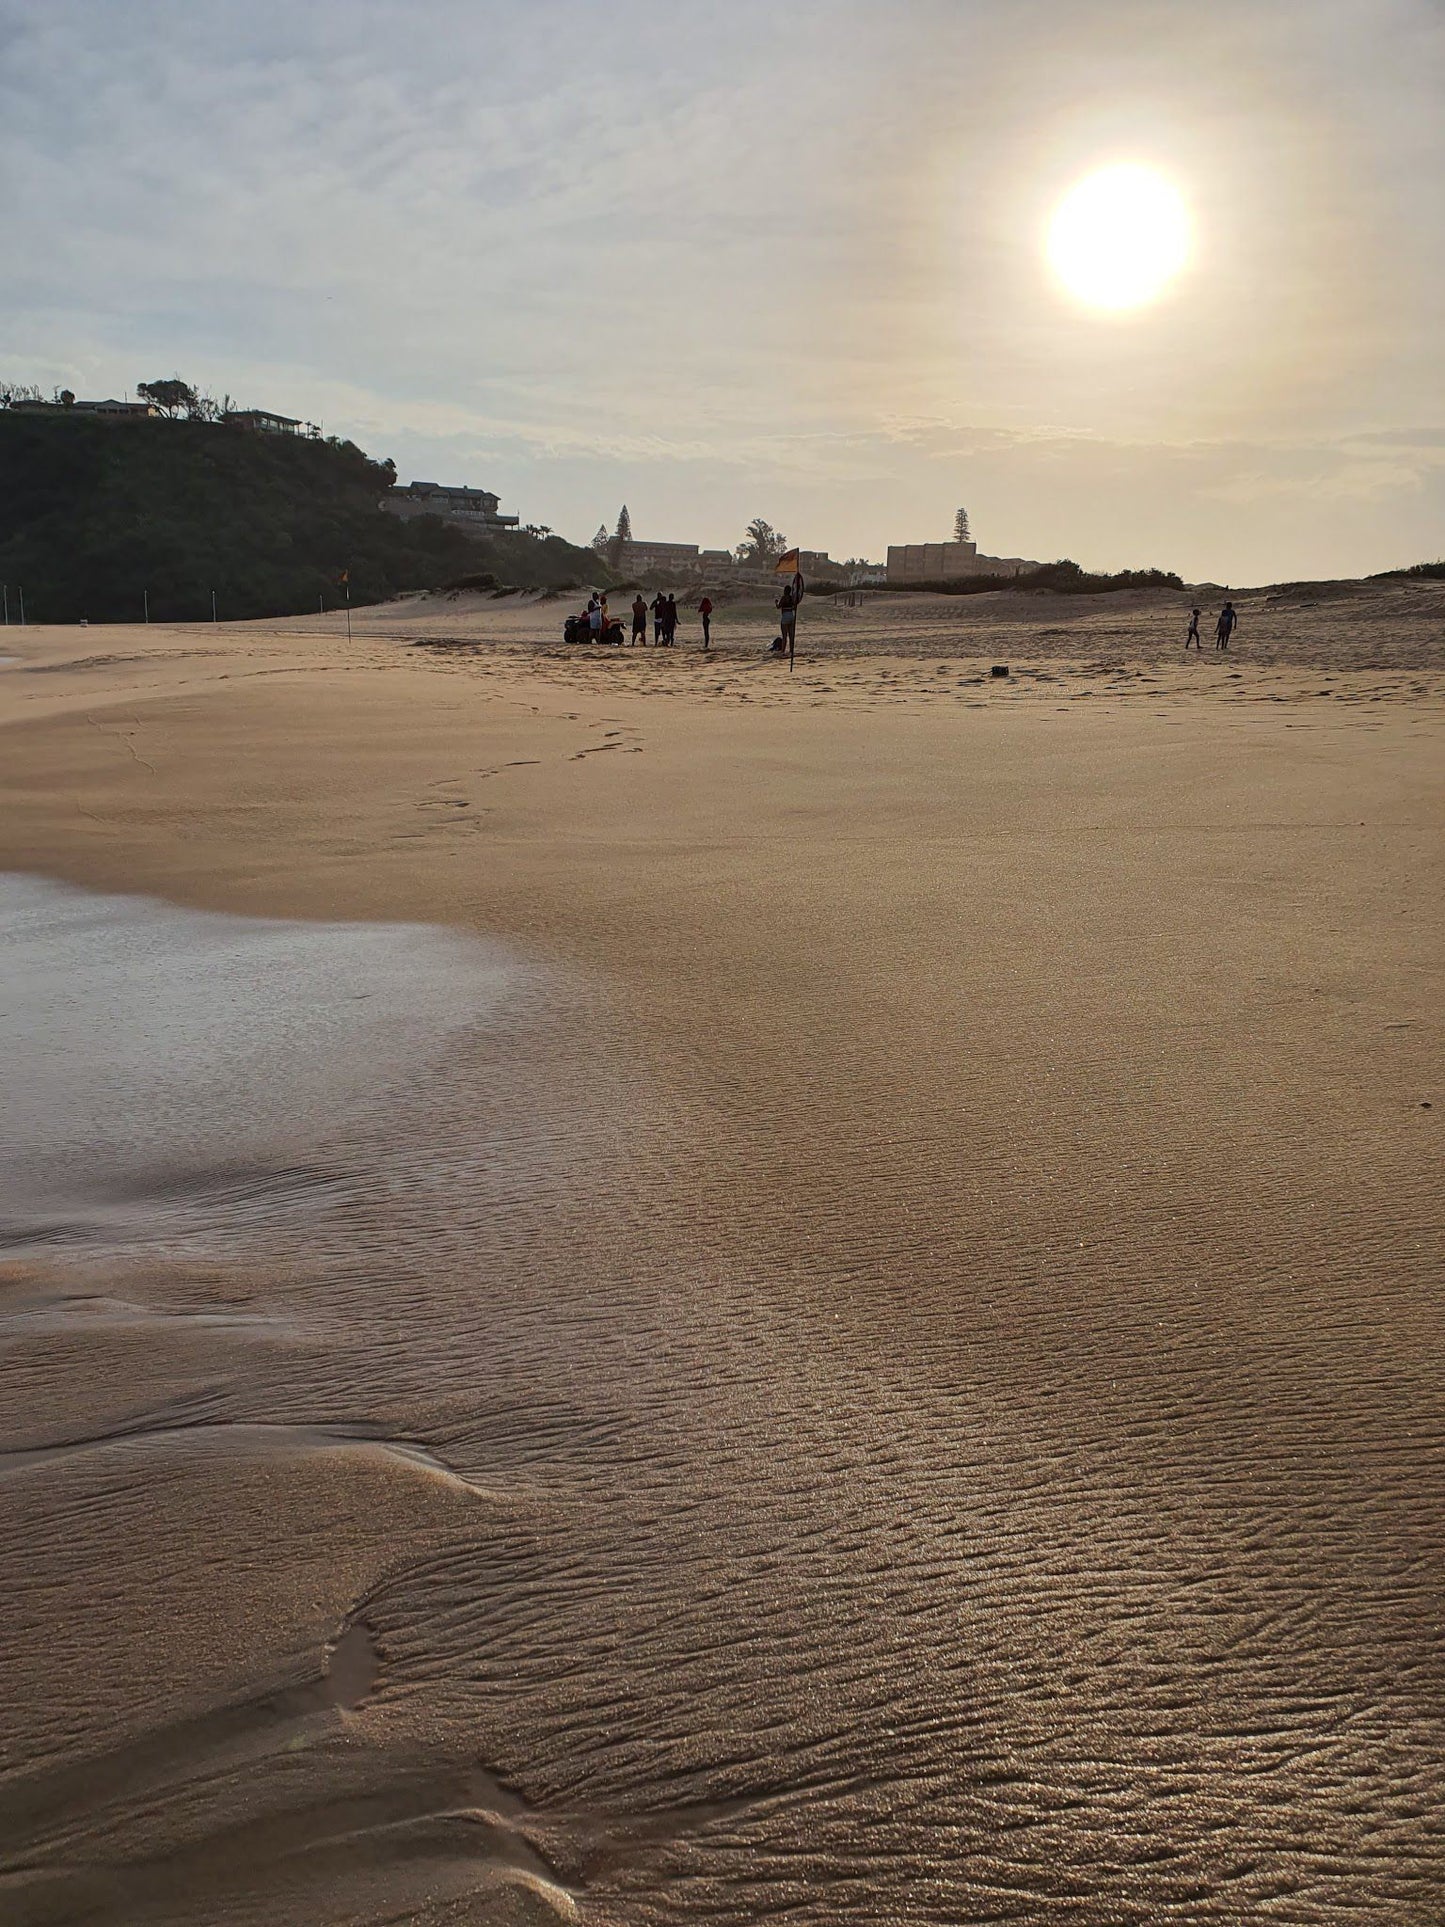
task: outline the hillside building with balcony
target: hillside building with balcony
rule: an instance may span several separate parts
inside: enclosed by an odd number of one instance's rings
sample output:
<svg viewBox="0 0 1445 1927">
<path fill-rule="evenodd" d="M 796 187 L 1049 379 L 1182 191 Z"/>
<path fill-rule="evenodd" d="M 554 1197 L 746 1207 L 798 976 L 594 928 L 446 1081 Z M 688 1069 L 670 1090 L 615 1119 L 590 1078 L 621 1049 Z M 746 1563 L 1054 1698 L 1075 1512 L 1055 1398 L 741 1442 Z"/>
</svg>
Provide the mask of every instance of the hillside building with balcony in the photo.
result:
<svg viewBox="0 0 1445 1927">
<path fill-rule="evenodd" d="M 394 489 L 380 500 L 381 509 L 404 520 L 425 516 L 439 517 L 450 525 L 480 536 L 515 529 L 520 517 L 499 513 L 499 496 L 489 491 L 463 486 L 450 486 L 413 480 L 408 486 Z"/>
<path fill-rule="evenodd" d="M 227 424 L 262 433 L 300 436 L 310 439 L 318 439 L 321 431 L 317 425 L 262 409 L 231 410 L 223 417 Z"/>
</svg>

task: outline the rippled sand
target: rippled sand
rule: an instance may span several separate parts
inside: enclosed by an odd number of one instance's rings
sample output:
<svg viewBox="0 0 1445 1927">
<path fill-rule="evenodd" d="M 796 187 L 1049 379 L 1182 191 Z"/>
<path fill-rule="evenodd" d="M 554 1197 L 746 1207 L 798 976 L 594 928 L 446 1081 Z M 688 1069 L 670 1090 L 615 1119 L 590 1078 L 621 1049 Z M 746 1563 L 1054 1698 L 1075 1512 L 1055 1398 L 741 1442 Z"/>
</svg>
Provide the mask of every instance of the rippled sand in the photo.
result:
<svg viewBox="0 0 1445 1927">
<path fill-rule="evenodd" d="M 0 684 L 8 789 L 0 861 L 107 893 L 102 899 L 20 882 L 10 978 L 45 1015 L 9 1035 L 27 1087 L 5 1192 L 0 1651 L 10 1702 L 0 1757 L 0 1914 L 7 1922 L 809 1922 L 1434 1922 L 1444 1893 L 1440 1252 L 1442 654 L 1425 599 L 1402 614 L 1338 597 L 1252 659 L 1180 663 L 1163 603 L 1071 612 L 1067 647 L 1013 611 L 863 611 L 876 629 L 810 633 L 794 678 L 744 648 L 594 658 L 550 643 L 556 608 L 429 603 L 367 614 L 350 646 L 318 625 L 26 633 Z M 1042 674 L 976 681 L 1001 654 Z"/>
</svg>

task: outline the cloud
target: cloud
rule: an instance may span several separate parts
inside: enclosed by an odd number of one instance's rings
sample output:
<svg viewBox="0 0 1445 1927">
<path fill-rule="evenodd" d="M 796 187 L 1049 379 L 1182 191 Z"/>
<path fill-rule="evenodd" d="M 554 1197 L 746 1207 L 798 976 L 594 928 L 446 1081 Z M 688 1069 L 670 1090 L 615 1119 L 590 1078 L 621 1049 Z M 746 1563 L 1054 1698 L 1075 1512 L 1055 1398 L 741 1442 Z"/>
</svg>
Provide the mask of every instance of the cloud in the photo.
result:
<svg viewBox="0 0 1445 1927">
<path fill-rule="evenodd" d="M 0 373 L 110 392 L 176 368 L 207 387 L 316 419 L 419 466 L 509 489 L 529 514 L 586 535 L 627 489 L 689 539 L 720 539 L 774 498 L 811 541 L 858 552 L 950 519 L 956 497 L 995 505 L 1020 553 L 1052 545 L 1128 560 L 1141 527 L 1163 555 L 1219 546 L 1201 572 L 1234 572 L 1271 540 L 1305 573 L 1336 544 L 1296 511 L 1312 486 L 1336 500 L 1402 504 L 1398 540 L 1413 540 L 1432 431 L 1410 427 L 1435 382 L 1445 277 L 1433 188 L 1445 156 L 1434 102 L 1445 36 L 1428 0 L 1226 0 L 1161 7 L 1143 0 L 906 0 L 886 11 L 852 0 L 728 8 L 503 0 L 130 0 L 0 0 L 0 169 L 13 187 L 0 213 L 7 282 Z M 1080 320 L 1044 282 L 1036 234 L 1052 194 L 1090 160 L 1122 148 L 1149 153 L 1187 184 L 1201 220 L 1200 262 L 1172 303 L 1115 327 Z M 1360 553 L 1395 560 L 1395 532 L 1365 517 Z"/>
</svg>

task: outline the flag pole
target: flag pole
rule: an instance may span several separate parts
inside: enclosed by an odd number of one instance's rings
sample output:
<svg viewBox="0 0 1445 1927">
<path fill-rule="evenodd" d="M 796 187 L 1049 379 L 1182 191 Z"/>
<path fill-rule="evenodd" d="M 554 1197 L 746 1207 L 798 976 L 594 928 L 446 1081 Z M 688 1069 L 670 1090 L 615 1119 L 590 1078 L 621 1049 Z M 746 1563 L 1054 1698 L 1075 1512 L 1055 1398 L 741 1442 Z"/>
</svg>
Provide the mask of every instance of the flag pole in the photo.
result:
<svg viewBox="0 0 1445 1927">
<path fill-rule="evenodd" d="M 785 552 L 774 565 L 774 575 L 782 574 L 789 561 L 793 564 L 791 591 L 793 599 L 791 610 L 783 612 L 792 616 L 787 624 L 788 656 L 790 674 L 794 670 L 797 614 L 801 604 L 804 587 L 804 579 L 797 565 L 800 558 L 800 551 L 793 549 Z"/>
<path fill-rule="evenodd" d="M 352 633 L 351 624 L 351 611 L 349 577 L 349 570 L 346 575 L 345 586 L 346 620 L 346 630 L 348 642 L 350 642 Z"/>
</svg>

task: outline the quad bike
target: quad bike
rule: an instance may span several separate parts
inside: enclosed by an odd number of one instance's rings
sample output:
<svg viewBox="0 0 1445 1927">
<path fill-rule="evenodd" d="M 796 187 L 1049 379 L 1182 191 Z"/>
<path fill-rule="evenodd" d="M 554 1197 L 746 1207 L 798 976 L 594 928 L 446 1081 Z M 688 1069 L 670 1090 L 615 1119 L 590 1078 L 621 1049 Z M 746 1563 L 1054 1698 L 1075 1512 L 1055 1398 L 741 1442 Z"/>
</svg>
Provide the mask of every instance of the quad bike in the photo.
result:
<svg viewBox="0 0 1445 1927">
<path fill-rule="evenodd" d="M 564 626 L 564 641 L 569 644 L 594 641 L 594 634 L 590 626 L 587 612 L 567 616 Z M 619 617 L 609 617 L 595 639 L 602 643 L 620 645 L 624 642 L 624 623 Z"/>
</svg>

